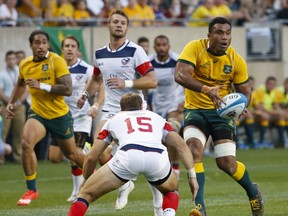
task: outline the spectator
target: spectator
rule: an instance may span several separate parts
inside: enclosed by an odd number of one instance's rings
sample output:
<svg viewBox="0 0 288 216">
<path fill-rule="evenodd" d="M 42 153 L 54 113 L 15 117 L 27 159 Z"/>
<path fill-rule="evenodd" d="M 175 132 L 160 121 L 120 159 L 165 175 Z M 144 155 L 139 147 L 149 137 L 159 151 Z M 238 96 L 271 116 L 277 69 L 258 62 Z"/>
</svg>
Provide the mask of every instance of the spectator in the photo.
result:
<svg viewBox="0 0 288 216">
<path fill-rule="evenodd" d="M 147 0 L 138 0 L 137 7 L 141 8 L 140 9 L 140 11 L 139 15 L 142 22 L 142 26 L 150 26 L 152 25 L 154 20 L 155 20 L 155 15 L 153 9 L 147 4 Z"/>
<path fill-rule="evenodd" d="M 281 92 L 276 88 L 277 83 L 277 79 L 273 76 L 269 76 L 266 80 L 264 85 L 259 86 L 256 90 L 257 104 L 255 110 L 259 112 L 265 113 L 268 119 L 263 119 L 260 123 L 260 129 L 259 142 L 256 147 L 269 148 L 274 147 L 266 141 L 265 136 L 269 125 L 272 124 L 276 126 L 278 133 L 278 142 L 273 146 L 278 147 L 283 147 L 285 142 L 284 134 L 285 128 L 285 113 L 281 106 L 283 100 Z"/>
<path fill-rule="evenodd" d="M 192 21 L 189 22 L 189 26 L 207 26 L 209 21 L 214 17 L 213 10 L 215 6 L 214 4 L 214 0 L 204 0 L 204 2 L 199 6 L 198 6 L 192 14 L 191 17 Z"/>
<path fill-rule="evenodd" d="M 19 99 L 15 105 L 17 109 L 15 111 L 15 115 L 14 119 L 4 119 L 2 133 L 3 131 L 2 138 L 5 143 L 10 130 L 12 136 L 11 137 L 12 152 L 13 160 L 17 163 L 21 163 L 22 151 L 21 142 L 23 131 L 23 126 L 25 122 L 26 114 L 26 108 L 23 102 L 26 100 L 27 94 Z M 0 73 L 0 100 L 2 100 L 6 108 L 13 89 L 17 82 L 18 72 L 19 74 L 19 69 L 17 63 L 16 55 L 14 51 L 7 51 L 5 56 L 6 66 Z"/>
<path fill-rule="evenodd" d="M 77 24 L 74 21 L 73 17 L 74 15 L 74 6 L 71 4 L 69 0 L 58 0 L 58 8 L 57 17 L 63 19 L 63 22 L 59 23 L 60 26 L 74 26 Z"/>
<path fill-rule="evenodd" d="M 130 25 L 134 27 L 138 27 L 141 26 L 141 23 L 139 22 L 141 10 L 140 9 L 137 5 L 137 0 L 128 0 L 128 4 L 127 6 L 123 8 L 123 12 L 126 13 L 129 18 L 130 22 Z"/>
<path fill-rule="evenodd" d="M 2 4 L 0 7 L 0 26 L 12 27 L 17 25 L 18 13 L 16 9 L 16 5 L 17 1 L 15 0 L 6 0 L 6 4 Z"/>
<path fill-rule="evenodd" d="M 87 8 L 86 1 L 84 0 L 78 0 L 77 2 L 76 0 L 76 5 L 74 14 L 74 18 L 79 21 L 81 21 L 81 22 L 77 22 L 77 25 L 84 26 L 89 26 L 90 23 L 86 21 L 87 22 L 83 22 L 84 21 L 88 19 L 88 20 L 92 18 L 91 17 L 90 14 Z M 91 24 L 93 24 L 92 22 Z"/>
<path fill-rule="evenodd" d="M 24 59 L 26 58 L 26 54 L 24 50 L 19 50 L 15 52 L 17 61 L 17 65 L 19 66 L 20 62 Z"/>
<path fill-rule="evenodd" d="M 281 3 L 281 9 L 276 13 L 276 17 L 277 19 L 286 20 L 284 23 L 286 25 L 288 25 L 288 20 L 287 22 L 288 16 L 288 0 L 282 0 Z"/>
<path fill-rule="evenodd" d="M 2 113 L 3 103 L 1 99 L 0 101 L 0 156 L 5 157 L 3 156 L 9 155 L 12 151 L 12 149 L 10 145 L 4 142 L 3 143 L 2 136 L 2 128 L 3 124 Z M 4 163 L 2 162 L 4 161 L 0 160 L 0 165 Z"/>
<path fill-rule="evenodd" d="M 17 9 L 19 16 L 19 18 L 40 18 L 42 17 L 43 9 L 46 4 L 46 1 L 44 0 L 23 0 L 18 4 L 17 5 Z M 29 25 L 31 26 L 35 25 L 33 21 L 31 20 L 28 21 L 19 23 L 20 26 L 25 26 Z"/>
</svg>

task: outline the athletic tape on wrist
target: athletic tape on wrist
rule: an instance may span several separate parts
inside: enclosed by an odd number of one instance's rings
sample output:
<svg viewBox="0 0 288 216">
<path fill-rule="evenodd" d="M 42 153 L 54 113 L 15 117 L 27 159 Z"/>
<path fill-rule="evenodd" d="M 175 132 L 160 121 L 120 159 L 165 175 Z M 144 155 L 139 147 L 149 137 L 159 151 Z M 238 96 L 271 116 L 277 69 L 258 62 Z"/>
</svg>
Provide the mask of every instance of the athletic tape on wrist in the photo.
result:
<svg viewBox="0 0 288 216">
<path fill-rule="evenodd" d="M 40 89 L 46 91 L 46 92 L 50 92 L 51 91 L 52 85 L 44 83 L 41 83 L 40 81 Z"/>
<path fill-rule="evenodd" d="M 134 83 L 133 84 L 133 80 L 125 80 L 125 88 L 132 88 Z"/>
</svg>

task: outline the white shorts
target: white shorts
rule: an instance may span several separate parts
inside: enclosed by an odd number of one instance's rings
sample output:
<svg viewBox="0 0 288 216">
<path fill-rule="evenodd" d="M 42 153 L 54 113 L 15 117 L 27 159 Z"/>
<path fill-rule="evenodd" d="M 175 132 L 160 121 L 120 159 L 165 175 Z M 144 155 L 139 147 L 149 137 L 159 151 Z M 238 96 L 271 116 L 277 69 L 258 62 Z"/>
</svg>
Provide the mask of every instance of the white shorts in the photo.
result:
<svg viewBox="0 0 288 216">
<path fill-rule="evenodd" d="M 125 151 L 118 149 L 118 150 L 112 159 L 107 163 L 112 172 L 122 179 L 135 181 L 138 175 L 143 174 L 147 181 L 151 182 L 155 182 L 163 179 L 167 177 L 170 172 L 171 168 L 170 161 L 169 162 L 168 152 L 165 150 L 161 153 L 150 151 L 144 151 L 140 150 L 132 149 Z"/>
<path fill-rule="evenodd" d="M 81 115 L 83 116 L 79 116 L 75 118 L 74 117 L 73 129 L 74 127 L 74 132 L 84 132 L 89 134 L 90 135 L 92 127 L 92 117 L 87 115 Z"/>
</svg>

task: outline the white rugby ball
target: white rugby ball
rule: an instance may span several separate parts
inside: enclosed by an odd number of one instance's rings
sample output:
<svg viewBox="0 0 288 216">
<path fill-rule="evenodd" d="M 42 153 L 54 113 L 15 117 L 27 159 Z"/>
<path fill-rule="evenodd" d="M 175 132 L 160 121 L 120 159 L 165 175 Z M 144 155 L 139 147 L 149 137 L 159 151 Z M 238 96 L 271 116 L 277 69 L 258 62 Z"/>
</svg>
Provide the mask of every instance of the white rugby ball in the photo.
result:
<svg viewBox="0 0 288 216">
<path fill-rule="evenodd" d="M 240 114 L 244 111 L 247 106 L 248 101 L 245 95 L 241 93 L 231 93 L 223 97 L 223 103 L 221 103 L 221 108 L 217 109 L 217 112 L 219 116 L 225 119 L 234 119 L 238 118 Z"/>
</svg>

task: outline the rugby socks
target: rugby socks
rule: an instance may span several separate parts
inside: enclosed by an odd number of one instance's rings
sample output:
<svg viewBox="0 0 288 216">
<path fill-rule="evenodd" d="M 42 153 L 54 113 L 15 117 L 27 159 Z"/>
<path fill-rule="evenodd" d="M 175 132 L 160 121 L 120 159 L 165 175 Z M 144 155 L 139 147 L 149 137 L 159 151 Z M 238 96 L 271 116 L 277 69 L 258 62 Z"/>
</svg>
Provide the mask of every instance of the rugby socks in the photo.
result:
<svg viewBox="0 0 288 216">
<path fill-rule="evenodd" d="M 161 192 L 156 188 L 152 185 L 148 183 L 149 186 L 151 191 L 152 191 L 153 199 L 153 204 L 155 208 L 163 207 L 162 206 L 163 200 L 163 196 Z"/>
<path fill-rule="evenodd" d="M 238 161 L 237 162 L 237 167 L 236 171 L 231 177 L 241 185 L 245 190 L 249 199 L 252 199 L 256 197 L 257 193 L 257 191 L 251 180 L 247 171 L 244 164 Z"/>
<path fill-rule="evenodd" d="M 68 216 L 84 216 L 89 206 L 89 204 L 87 200 L 83 198 L 79 197 L 72 203 L 72 204 L 70 208 L 70 210 L 68 214 Z"/>
<path fill-rule="evenodd" d="M 78 194 L 78 193 L 80 189 L 80 187 L 83 181 L 82 171 L 81 167 L 80 169 L 77 165 L 73 166 L 72 164 L 71 169 L 73 185 L 73 189 L 72 194 Z"/>
<path fill-rule="evenodd" d="M 169 192 L 164 195 L 163 200 L 163 206 L 162 204 L 163 212 L 163 216 L 173 216 L 175 215 L 178 208 L 179 202 L 179 197 L 178 192 L 174 191 L 175 192 Z"/>
<path fill-rule="evenodd" d="M 281 120 L 277 122 L 277 126 L 276 126 L 278 133 L 278 138 L 279 136 L 278 140 L 279 138 L 278 142 L 275 147 L 284 147 L 285 143 L 285 128 L 286 124 L 285 120 Z"/>
<path fill-rule="evenodd" d="M 195 163 L 194 165 L 196 173 L 196 177 L 198 182 L 199 188 L 197 195 L 195 199 L 195 203 L 196 205 L 200 204 L 201 205 L 203 209 L 205 209 L 204 198 L 204 191 L 205 177 L 205 173 L 203 164 L 202 162 L 200 163 Z"/>
<path fill-rule="evenodd" d="M 25 176 L 26 183 L 28 190 L 32 190 L 36 192 L 37 191 L 36 186 L 36 177 L 37 173 L 35 171 L 35 173 L 29 176 Z"/>
<path fill-rule="evenodd" d="M 269 121 L 268 120 L 264 120 L 260 122 L 259 133 L 259 143 L 263 143 L 265 139 L 265 134 L 267 129 L 269 125 Z"/>
<path fill-rule="evenodd" d="M 247 138 L 247 144 L 248 144 L 250 148 L 255 148 L 254 137 L 254 130 L 255 126 L 254 123 L 254 119 L 251 118 L 250 120 L 250 118 L 246 120 L 244 126 Z"/>
</svg>

